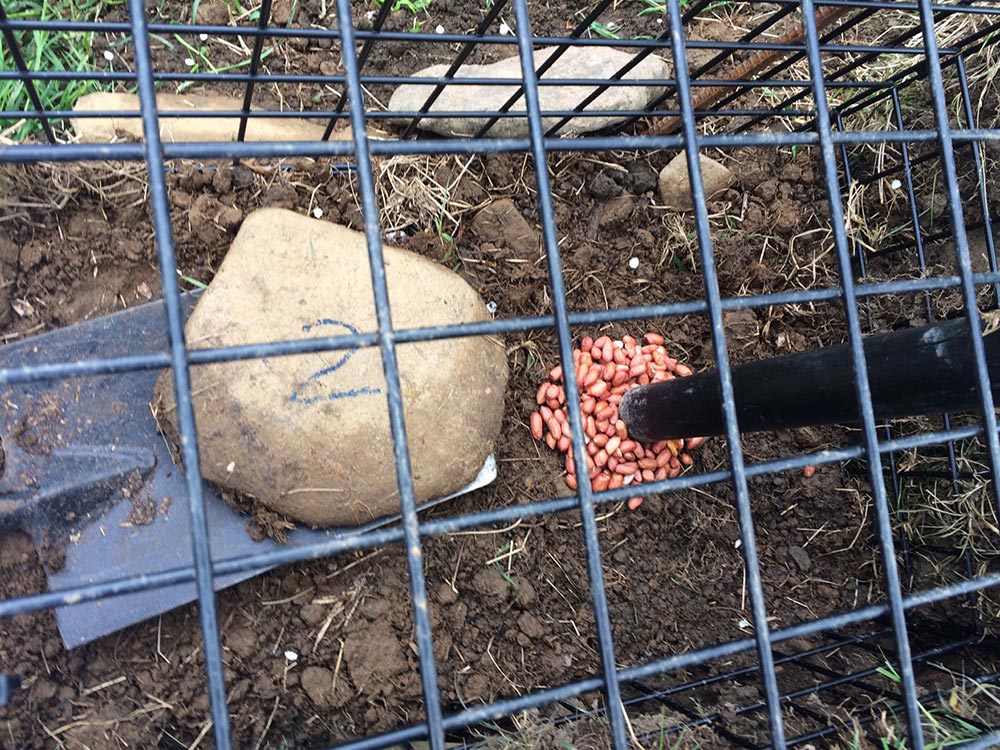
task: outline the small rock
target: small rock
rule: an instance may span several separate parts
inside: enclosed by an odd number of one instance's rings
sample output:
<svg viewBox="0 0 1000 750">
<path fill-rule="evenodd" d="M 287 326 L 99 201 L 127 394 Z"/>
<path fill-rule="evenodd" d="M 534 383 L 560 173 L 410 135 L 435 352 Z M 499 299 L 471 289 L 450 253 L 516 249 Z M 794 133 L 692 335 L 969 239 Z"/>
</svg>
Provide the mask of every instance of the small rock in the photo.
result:
<svg viewBox="0 0 1000 750">
<path fill-rule="evenodd" d="M 309 666 L 304 669 L 300 678 L 300 685 L 317 708 L 329 708 L 333 685 L 333 672 L 327 668 L 316 666 Z"/>
<path fill-rule="evenodd" d="M 457 594 L 450 584 L 446 583 L 441 583 L 437 589 L 437 600 L 444 606 L 450 605 L 457 601 Z"/>
<path fill-rule="evenodd" d="M 191 370 L 204 478 L 223 487 L 253 496 L 273 510 L 313 526 L 350 526 L 399 512 L 398 491 L 381 356 L 377 347 L 213 364 Z M 246 217 L 215 277 L 200 298 L 185 328 L 188 339 L 212 347 L 340 335 L 377 329 L 365 234 L 285 210 L 261 209 Z M 400 345 L 397 354 L 417 502 L 453 494 L 475 478 L 494 445 L 500 426 L 506 389 L 507 367 L 504 343 L 496 337 L 473 337 Z M 484 302 L 463 278 L 426 258 L 386 245 L 383 253 L 395 327 L 400 328 L 490 320 Z M 156 396 L 167 416 L 167 431 L 175 433 L 172 378 L 166 372 L 157 383 Z M 192 208 L 209 209 L 198 200 Z"/>
<path fill-rule="evenodd" d="M 546 72 L 542 78 L 566 78 L 607 79 L 633 58 L 632 54 L 606 47 L 570 47 Z M 497 111 L 519 88 L 513 85 L 458 85 L 446 87 L 431 107 L 431 112 L 468 112 Z M 612 86 L 587 106 L 586 111 L 642 109 L 666 89 L 662 86 Z M 556 111 L 573 110 L 594 89 L 578 86 L 543 86 L 538 88 L 541 110 Z M 520 59 L 515 55 L 489 65 L 463 65 L 455 78 L 497 78 L 520 79 L 522 75 Z M 421 120 L 420 126 L 435 133 L 452 136 L 471 136 L 487 123 L 487 119 L 462 116 Z M 389 101 L 389 111 L 410 112 L 419 110 L 436 86 L 428 84 L 405 84 L 396 89 Z M 622 115 L 609 114 L 570 119 L 558 133 L 562 136 L 573 136 L 606 128 L 626 120 Z M 628 72 L 624 79 L 667 79 L 671 67 L 662 59 L 651 54 Z M 527 117 L 502 117 L 488 131 L 489 137 L 502 138 L 528 136 Z M 449 65 L 436 65 L 416 72 L 412 78 L 439 78 L 447 71 Z M 551 47 L 534 50 L 534 64 L 536 69 L 558 48 Z M 526 112 L 523 95 L 511 108 L 511 112 Z M 554 127 L 562 118 L 543 118 L 543 130 Z"/>
<path fill-rule="evenodd" d="M 541 244 L 540 235 L 521 214 L 512 200 L 504 198 L 494 201 L 477 212 L 471 223 L 472 232 L 483 242 L 491 242 L 499 246 L 505 246 L 515 249 L 530 247 L 537 249 Z"/>
<path fill-rule="evenodd" d="M 788 554 L 799 568 L 801 571 L 806 572 L 811 568 L 811 560 L 809 555 L 805 549 L 797 546 L 793 546 L 788 548 Z"/>
<path fill-rule="evenodd" d="M 661 200 L 664 206 L 681 211 L 692 211 L 694 207 L 691 194 L 686 155 L 682 151 L 662 169 L 659 175 L 658 182 Z M 699 155 L 706 199 L 710 199 L 730 186 L 734 178 L 732 172 L 725 166 L 704 155 Z"/>
</svg>

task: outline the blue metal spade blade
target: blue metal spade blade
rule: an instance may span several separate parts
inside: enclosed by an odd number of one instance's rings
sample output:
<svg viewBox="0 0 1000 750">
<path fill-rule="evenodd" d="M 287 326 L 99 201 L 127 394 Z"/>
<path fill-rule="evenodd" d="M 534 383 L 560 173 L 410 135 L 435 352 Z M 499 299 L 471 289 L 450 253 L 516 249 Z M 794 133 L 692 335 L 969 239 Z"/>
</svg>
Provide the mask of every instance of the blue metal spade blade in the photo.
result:
<svg viewBox="0 0 1000 750">
<path fill-rule="evenodd" d="M 51 591 L 193 566 L 186 483 L 157 427 L 149 405 L 159 370 L 122 373 L 0 386 L 4 416 L 2 466 L 0 470 L 0 527 L 18 527 L 30 533 L 39 552 L 65 547 L 65 561 L 52 563 L 52 554 L 41 554 Z M 0 348 L 0 369 L 107 357 L 147 354 L 165 350 L 165 317 L 162 302 L 154 302 Z M 56 608 L 57 625 L 68 648 L 78 646 L 196 599 L 193 582 Z M 206 483 L 204 491 L 213 561 L 278 548 L 272 540 L 254 541 L 248 533 L 247 521 L 222 500 L 217 489 Z M 289 533 L 287 544 L 296 546 L 391 524 L 399 518 L 383 518 L 362 528 L 318 530 L 298 527 Z M 455 495 L 489 484 L 496 477 L 496 465 L 491 455 L 475 481 Z M 221 589 L 270 569 L 263 568 L 215 578 L 215 588 Z M 196 299 L 184 297 L 184 310 L 189 315 Z M 423 504 L 428 508 L 454 495 Z"/>
</svg>

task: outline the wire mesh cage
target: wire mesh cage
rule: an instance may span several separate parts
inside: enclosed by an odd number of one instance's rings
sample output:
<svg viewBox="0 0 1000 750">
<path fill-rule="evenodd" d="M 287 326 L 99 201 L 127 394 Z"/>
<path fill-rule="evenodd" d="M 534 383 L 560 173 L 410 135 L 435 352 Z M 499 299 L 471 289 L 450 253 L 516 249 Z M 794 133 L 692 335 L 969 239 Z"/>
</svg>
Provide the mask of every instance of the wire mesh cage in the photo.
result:
<svg viewBox="0 0 1000 750">
<path fill-rule="evenodd" d="M 0 1 L 0 264 L 4 417 L 0 518 L 0 747 L 677 747 L 990 747 L 1000 744 L 997 640 L 998 438 L 991 383 L 998 276 L 991 207 L 996 199 L 998 8 L 974 1 L 604 0 L 594 3 L 302 0 L 45 3 Z M 244 462 L 214 463 L 198 440 L 217 439 L 199 405 L 211 366 L 316 361 L 310 384 L 372 351 L 383 386 L 324 392 L 291 383 L 293 407 L 318 404 L 333 432 L 362 396 L 375 404 L 388 436 L 386 463 L 347 483 L 391 481 L 395 519 L 314 532 L 255 500 L 219 490 Z M 646 331 L 669 352 L 671 366 L 713 373 L 714 435 L 691 434 L 660 464 L 606 475 L 593 465 L 594 380 L 570 377 L 591 348 L 631 349 Z M 425 510 L 425 441 L 470 451 L 448 433 L 489 419 L 453 408 L 483 373 L 465 370 L 419 429 L 408 354 L 423 345 L 502 340 L 506 375 L 492 482 Z M 371 326 L 296 317 L 297 337 L 274 335 L 302 302 L 283 279 L 274 206 L 360 236 L 366 286 L 353 293 Z M 250 244 L 261 259 L 237 297 L 276 288 L 249 340 L 193 339 L 188 317 L 212 292 L 255 214 Z M 486 302 L 487 317 L 401 322 L 397 245 L 455 273 Z M 751 363 L 815 350 L 821 366 L 763 386 L 784 417 L 750 430 Z M 904 343 L 870 349 L 871 335 L 917 331 L 944 369 L 929 372 Z M 287 445 L 260 445 L 246 428 L 250 463 L 312 444 L 293 419 Z M 889 414 L 884 384 L 892 374 L 904 400 L 926 391 L 921 407 Z M 307 277 L 325 249 L 296 236 Z M 417 310 L 438 293 L 433 274 L 416 283 Z M 165 368 L 173 405 L 164 408 L 150 385 Z M 150 423 L 156 447 L 134 444 L 138 423 Z M 534 423 L 550 399 L 566 421 Z M 954 363 L 940 325 L 959 338 Z"/>
</svg>

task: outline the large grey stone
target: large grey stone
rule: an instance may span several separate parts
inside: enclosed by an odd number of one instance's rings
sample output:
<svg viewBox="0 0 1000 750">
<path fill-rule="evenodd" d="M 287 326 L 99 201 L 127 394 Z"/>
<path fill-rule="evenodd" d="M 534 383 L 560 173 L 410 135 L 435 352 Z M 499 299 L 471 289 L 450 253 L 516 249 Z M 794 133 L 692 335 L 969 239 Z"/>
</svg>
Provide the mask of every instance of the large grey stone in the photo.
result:
<svg viewBox="0 0 1000 750">
<path fill-rule="evenodd" d="M 195 366 L 191 374 L 203 476 L 216 484 L 253 496 L 274 510 L 314 526 L 354 525 L 400 511 L 382 362 L 377 346 L 359 349 Z M 247 216 L 217 273 L 187 323 L 186 336 L 191 347 L 215 347 L 373 331 L 377 328 L 365 236 L 358 232 L 281 209 L 261 209 Z M 405 417 L 418 502 L 445 496 L 474 480 L 492 448 L 500 425 L 507 375 L 504 343 L 492 336 L 400 344 L 397 351 Z M 487 320 L 489 316 L 479 295 L 460 276 L 420 255 L 385 246 L 385 267 L 394 325 L 397 329 Z M 157 402 L 168 431 L 176 431 L 171 377 L 165 373 L 157 383 Z"/>
<path fill-rule="evenodd" d="M 693 202 L 685 152 L 681 152 L 662 169 L 659 175 L 658 182 L 661 201 L 664 206 L 680 211 L 693 211 Z M 711 198 L 726 189 L 732 184 L 734 177 L 731 171 L 723 165 L 704 155 L 699 155 L 704 190 L 706 198 Z"/>
<path fill-rule="evenodd" d="M 633 58 L 631 54 L 610 47 L 570 47 L 543 75 L 542 79 L 608 79 Z M 470 85 L 447 85 L 433 105 L 430 112 L 496 112 L 519 89 L 517 85 Z M 663 85 L 638 86 L 613 85 L 587 107 L 585 111 L 640 110 L 665 90 Z M 538 87 L 542 112 L 572 110 L 596 88 L 592 86 L 555 85 Z M 488 65 L 463 65 L 455 78 L 523 79 L 519 56 L 514 56 Z M 462 116 L 451 118 L 424 118 L 419 125 L 424 129 L 447 136 L 470 136 L 477 132 L 489 119 Z M 391 96 L 388 108 L 391 112 L 418 111 L 434 89 L 435 85 L 403 84 Z M 606 115 L 573 118 L 559 131 L 561 135 L 573 136 L 601 129 L 624 121 L 627 117 L 610 113 Z M 663 59 L 651 54 L 625 75 L 624 79 L 664 80 L 669 76 L 670 67 Z M 525 137 L 528 133 L 526 117 L 500 118 L 488 132 L 491 137 Z M 441 77 L 447 71 L 448 65 L 435 65 L 414 73 L 414 78 Z M 534 61 L 536 70 L 557 48 L 541 48 L 534 51 Z M 511 108 L 511 112 L 525 112 L 526 105 L 523 96 Z M 561 117 L 543 118 L 545 130 L 555 125 Z"/>
</svg>

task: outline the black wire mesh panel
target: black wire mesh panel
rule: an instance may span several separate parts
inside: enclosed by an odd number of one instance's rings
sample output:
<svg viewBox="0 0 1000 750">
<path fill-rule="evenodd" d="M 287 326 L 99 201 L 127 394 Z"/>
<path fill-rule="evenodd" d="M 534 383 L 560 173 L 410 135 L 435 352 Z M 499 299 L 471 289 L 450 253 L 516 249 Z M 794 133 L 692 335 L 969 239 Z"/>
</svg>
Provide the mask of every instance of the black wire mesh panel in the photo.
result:
<svg viewBox="0 0 1000 750">
<path fill-rule="evenodd" d="M 990 685 L 995 679 L 997 491 L 991 480 L 1000 451 L 980 314 L 996 307 L 997 268 L 992 229 L 996 8 L 973 2 L 646 2 L 627 7 L 607 0 L 560 15 L 521 0 L 459 10 L 418 4 L 235 4 L 221 15 L 203 2 L 170 14 L 131 0 L 126 7 L 88 8 L 86 17 L 32 17 L 30 4 L 0 4 L 6 98 L 0 162 L 31 170 L 64 163 L 145 164 L 134 220 L 152 224 L 168 335 L 154 355 L 91 358 L 0 370 L 5 386 L 169 367 L 174 377 L 187 498 L 172 498 L 190 517 L 194 566 L 65 590 L 5 587 L 0 613 L 11 626 L 3 644 L 4 747 L 86 738 L 94 730 L 109 744 L 136 716 L 166 712 L 130 741 L 140 746 L 288 747 L 510 746 L 789 747 L 826 742 L 846 747 L 994 746 L 1000 739 Z M 595 493 L 586 481 L 570 495 L 554 490 L 561 468 L 547 455 L 525 459 L 527 400 L 508 393 L 505 428 L 525 437 L 501 449 L 501 490 L 418 516 L 396 349 L 414 342 L 478 336 L 507 336 L 517 387 L 558 363 L 571 372 L 574 342 L 590 331 L 628 332 L 630 326 L 662 329 L 697 364 L 719 371 L 726 430 L 695 467 L 678 477 Z M 377 347 L 384 369 L 402 518 L 401 525 L 212 563 L 188 369 L 214 362 Z M 309 180 L 337 183 L 357 204 L 336 206 L 339 220 L 365 230 L 377 328 L 347 335 L 210 350 L 184 343 L 176 208 L 218 175 L 265 173 L 273 191 L 278 160 L 313 159 Z M 383 549 L 395 550 L 410 598 L 402 610 L 406 672 L 364 671 L 348 630 L 366 583 L 356 583 L 354 607 L 319 617 L 312 651 L 285 655 L 269 715 L 243 715 L 254 691 L 243 667 L 265 657 L 237 645 L 229 631 L 235 609 L 221 617 L 213 578 Z M 156 693 L 157 667 L 111 677 L 56 648 L 29 654 L 22 624 L 34 612 L 184 582 L 197 584 L 200 641 L 190 656 L 208 690 L 198 728 L 171 723 L 176 707 Z M 731 361 L 849 341 L 860 427 L 796 433 L 794 439 L 739 435 Z M 876 422 L 862 335 L 948 318 L 966 319 L 978 377 L 977 413 Z M 490 291 L 509 295 L 491 322 L 393 329 L 382 239 L 407 236 Z M 574 540 L 520 579 L 538 578 L 489 615 L 490 584 L 473 575 L 462 611 L 428 581 L 463 563 L 449 543 L 477 534 L 508 534 L 523 524 L 548 540 Z M 482 197 L 454 198 L 451 188 L 469 171 L 481 170 L 480 190 L 513 199 L 541 227 L 535 256 L 493 261 L 504 233 L 473 243 L 451 209 L 483 205 Z M 28 240 L 46 224 L 35 192 L 61 187 L 54 170 L 49 181 L 9 189 L 10 222 L 25 246 L 15 251 L 17 337 L 37 331 L 46 290 L 27 292 L 46 255 Z M 650 168 L 686 154 L 693 213 L 658 206 Z M 550 74 L 577 51 L 624 50 L 625 62 L 604 76 Z M 414 109 L 385 107 L 417 62 L 443 62 Z M 706 193 L 698 154 L 717 155 L 740 175 L 723 198 Z M 65 95 L 111 87 L 138 95 L 132 108 L 74 108 Z M 578 385 L 565 382 L 576 475 L 588 473 Z M 86 35 L 97 62 L 79 66 L 43 43 L 53 34 Z M 438 200 L 424 227 L 393 212 L 420 183 Z M 476 667 L 461 651 L 475 642 L 506 682 L 467 693 Z M 353 695 L 333 701 L 305 687 L 299 658 L 315 668 Z M 226 98 L 193 112 L 157 96 L 200 87 Z M 134 701 L 128 689 L 153 698 L 127 715 L 91 711 L 101 694 Z M 207 141 L 189 123 L 224 119 L 234 128 L 231 140 Z M 528 549 L 528 536 L 512 537 L 485 568 L 512 563 Z M 497 107 L 449 93 L 483 84 L 506 92 Z M 569 614 L 541 627 L 531 603 L 563 599 Z M 75 142 L 74 130 L 112 121 L 112 143 Z M 518 628 L 498 662 L 490 624 L 507 618 Z M 535 680 L 523 662 L 544 634 L 546 674 Z M 578 91 L 577 104 L 546 109 L 555 89 Z M 606 95 L 639 90 L 645 103 L 608 106 Z M 665 78 L 644 78 L 645 63 L 658 56 L 669 62 Z M 514 59 L 513 75 L 469 66 L 502 58 Z M 148 630 L 156 664 L 162 663 L 161 620 Z M 285 606 L 304 596 L 293 583 L 267 606 Z M 346 635 L 338 650 L 322 642 L 334 620 Z M 648 498 L 631 516 L 620 505 L 636 494 Z M 804 483 L 817 469 L 828 481 L 813 491 Z M 369 629 L 392 617 L 370 607 Z M 216 172 L 184 167 L 216 160 Z M 109 638 L 86 653 L 101 659 Z"/>
</svg>

